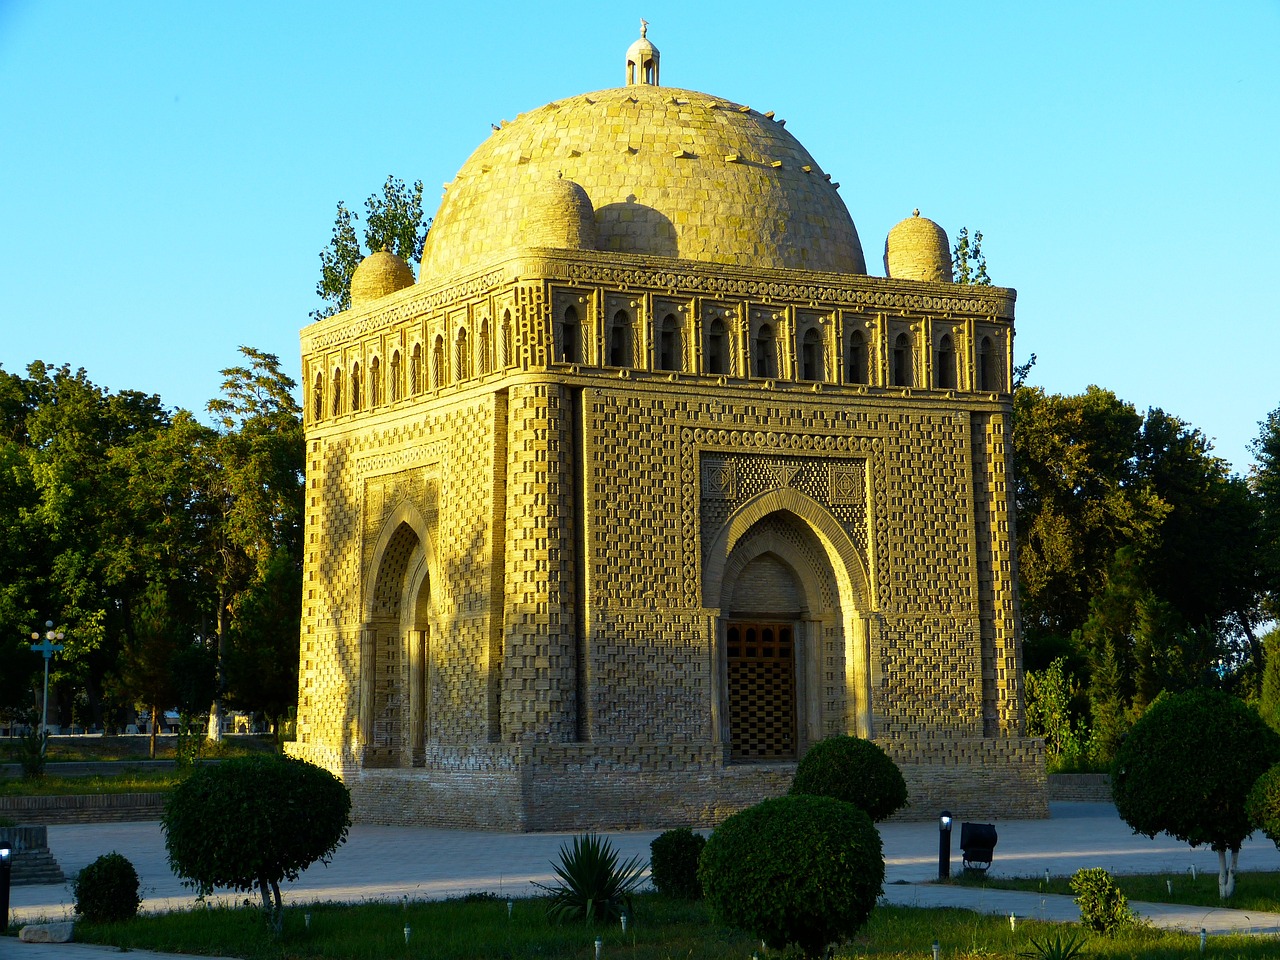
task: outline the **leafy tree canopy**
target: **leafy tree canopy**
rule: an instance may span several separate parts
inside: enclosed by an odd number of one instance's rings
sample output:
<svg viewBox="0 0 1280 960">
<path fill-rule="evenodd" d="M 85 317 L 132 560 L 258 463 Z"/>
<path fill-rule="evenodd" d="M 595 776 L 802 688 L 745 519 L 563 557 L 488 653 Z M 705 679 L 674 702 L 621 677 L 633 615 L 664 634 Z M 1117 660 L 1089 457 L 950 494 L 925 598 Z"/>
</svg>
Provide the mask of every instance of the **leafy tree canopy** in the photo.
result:
<svg viewBox="0 0 1280 960">
<path fill-rule="evenodd" d="M 312 319 L 320 319 L 348 309 L 350 305 L 350 282 L 355 269 L 366 254 L 385 249 L 401 257 L 415 272 L 421 257 L 429 222 L 424 217 L 422 206 L 423 184 L 418 180 L 410 188 L 394 176 L 388 176 L 380 196 L 374 193 L 366 201 L 365 238 L 366 248 L 362 251 L 354 225 L 359 215 L 347 208 L 343 200 L 338 203 L 334 229 L 329 245 L 321 253 L 321 276 L 315 292 L 327 305 L 311 313 Z"/>
<path fill-rule="evenodd" d="M 1246 810 L 1246 799 L 1255 781 L 1280 759 L 1280 736 L 1270 729 L 1253 708 L 1221 691 L 1201 689 L 1161 697 L 1136 721 L 1117 753 L 1112 773 L 1114 799 L 1121 818 L 1138 833 L 1151 837 L 1164 832 L 1195 847 L 1206 843 L 1220 853 L 1220 895 L 1229 897 L 1234 885 L 1235 855 L 1254 827 Z M 1225 853 L 1233 852 L 1232 865 L 1228 868 Z"/>
<path fill-rule="evenodd" d="M 953 281 L 957 283 L 987 286 L 992 284 L 988 275 L 986 261 L 981 246 L 983 236 L 980 231 L 974 231 L 971 235 L 967 227 L 962 227 L 953 245 L 952 254 Z"/>
</svg>

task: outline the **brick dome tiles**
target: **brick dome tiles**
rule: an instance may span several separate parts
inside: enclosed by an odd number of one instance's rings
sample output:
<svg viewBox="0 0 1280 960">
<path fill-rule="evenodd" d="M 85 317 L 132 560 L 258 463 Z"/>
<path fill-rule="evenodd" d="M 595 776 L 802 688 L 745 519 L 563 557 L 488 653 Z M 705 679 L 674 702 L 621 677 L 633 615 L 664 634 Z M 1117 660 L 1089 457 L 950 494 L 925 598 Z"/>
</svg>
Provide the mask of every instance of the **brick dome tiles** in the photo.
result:
<svg viewBox="0 0 1280 960">
<path fill-rule="evenodd" d="M 555 234 L 542 215 L 540 229 L 527 235 L 522 229 L 530 206 L 545 210 L 548 197 L 567 193 L 565 186 L 548 190 L 548 183 L 565 179 L 580 187 L 589 204 L 577 200 L 564 206 L 566 218 L 594 208 L 598 250 L 744 266 L 866 274 L 865 263 L 856 228 L 834 185 L 800 143 L 779 122 L 746 107 L 697 92 L 636 84 L 563 99 L 533 110 L 496 130 L 469 158 L 448 187 L 423 252 L 423 275 L 438 279 L 469 271 Z M 584 238 L 592 231 L 574 225 L 565 233 Z"/>
<path fill-rule="evenodd" d="M 391 252 L 383 250 L 374 252 L 362 260 L 353 273 L 350 285 L 351 302 L 353 306 L 358 306 L 390 294 L 413 284 L 414 278 L 411 270 L 405 261 Z"/>
</svg>

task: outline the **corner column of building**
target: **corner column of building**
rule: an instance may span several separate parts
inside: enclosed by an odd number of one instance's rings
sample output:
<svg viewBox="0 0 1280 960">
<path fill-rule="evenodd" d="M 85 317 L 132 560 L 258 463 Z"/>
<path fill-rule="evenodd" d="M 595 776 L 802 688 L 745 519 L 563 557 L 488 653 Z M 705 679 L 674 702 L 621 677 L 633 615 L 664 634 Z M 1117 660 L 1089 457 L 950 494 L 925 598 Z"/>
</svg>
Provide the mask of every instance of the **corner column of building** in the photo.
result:
<svg viewBox="0 0 1280 960">
<path fill-rule="evenodd" d="M 577 739 L 580 671 L 575 605 L 575 570 L 574 517 L 577 506 L 573 480 L 573 399 L 570 389 L 555 383 L 535 383 L 513 387 L 508 395 L 508 471 L 506 521 L 506 613 L 501 712 L 501 737 L 506 742 L 535 741 L 565 742 Z"/>
</svg>

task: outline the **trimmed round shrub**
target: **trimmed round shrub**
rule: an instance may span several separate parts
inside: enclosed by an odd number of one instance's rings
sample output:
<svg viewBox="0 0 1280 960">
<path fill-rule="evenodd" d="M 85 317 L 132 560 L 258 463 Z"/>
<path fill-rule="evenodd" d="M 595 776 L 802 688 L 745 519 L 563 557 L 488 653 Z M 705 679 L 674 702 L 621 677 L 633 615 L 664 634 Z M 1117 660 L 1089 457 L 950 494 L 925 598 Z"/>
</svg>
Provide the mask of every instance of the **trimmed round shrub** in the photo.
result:
<svg viewBox="0 0 1280 960">
<path fill-rule="evenodd" d="M 835 736 L 815 743 L 799 761 L 790 791 L 790 795 L 805 795 L 829 797 L 851 803 L 863 810 L 877 823 L 907 805 L 907 787 L 900 771 L 892 759 L 872 741 L 852 736 Z"/>
<path fill-rule="evenodd" d="M 1246 799 L 1255 781 L 1280 759 L 1280 737 L 1266 725 L 1256 710 L 1228 694 L 1213 690 L 1193 690 L 1186 693 L 1160 696 L 1135 723 L 1118 750 L 1112 772 L 1113 798 L 1122 819 L 1137 833 L 1152 837 L 1163 831 L 1193 846 L 1207 844 L 1216 849 L 1236 850 L 1255 828 L 1246 812 Z"/>
<path fill-rule="evenodd" d="M 698 874 L 704 894 L 718 920 L 758 936 L 772 950 L 796 944 L 810 957 L 821 956 L 828 945 L 850 939 L 865 923 L 882 891 L 885 869 L 880 836 L 868 814 L 852 804 L 826 797 L 796 795 L 767 800 L 726 819 L 709 838 L 700 858 Z"/>
<path fill-rule="evenodd" d="M 1280 850 L 1280 764 L 1272 766 L 1255 781 L 1246 798 L 1246 813 L 1251 823 L 1261 830 Z"/>
<path fill-rule="evenodd" d="M 283 911 L 279 885 L 284 880 L 296 880 L 300 872 L 316 861 L 327 863 L 337 847 L 345 841 L 350 823 L 350 794 L 344 784 L 329 771 L 297 759 L 267 755 L 251 755 L 197 767 L 191 775 L 175 787 L 167 798 L 162 823 L 170 867 L 189 885 L 205 895 L 217 887 L 259 892 L 264 910 L 277 927 Z"/>
<path fill-rule="evenodd" d="M 141 899 L 139 895 L 139 878 L 133 864 L 117 851 L 101 856 L 81 870 L 73 880 L 74 909 L 88 923 L 112 923 L 130 920 L 136 916 Z"/>
<path fill-rule="evenodd" d="M 674 898 L 695 900 L 702 898 L 702 891 L 697 874 L 699 858 L 706 844 L 706 838 L 687 828 L 680 828 L 664 832 L 651 842 L 650 874 L 655 889 L 662 895 Z"/>
</svg>

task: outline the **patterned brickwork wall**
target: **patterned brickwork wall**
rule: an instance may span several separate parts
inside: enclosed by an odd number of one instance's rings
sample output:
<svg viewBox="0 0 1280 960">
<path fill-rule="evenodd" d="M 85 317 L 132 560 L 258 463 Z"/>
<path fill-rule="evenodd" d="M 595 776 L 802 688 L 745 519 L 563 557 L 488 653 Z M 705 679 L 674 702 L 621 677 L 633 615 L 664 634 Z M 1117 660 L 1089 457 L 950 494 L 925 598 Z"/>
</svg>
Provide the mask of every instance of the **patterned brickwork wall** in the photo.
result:
<svg viewBox="0 0 1280 960">
<path fill-rule="evenodd" d="M 494 459 L 494 414 L 492 394 L 465 404 L 451 404 L 428 422 L 426 436 L 449 438 L 441 459 L 441 506 L 437 542 L 437 581 L 432 583 L 432 604 L 440 627 L 432 635 L 429 663 L 429 721 L 434 741 L 469 743 L 488 741 L 490 730 L 490 654 L 489 619 L 493 611 L 490 603 Z"/>
<path fill-rule="evenodd" d="M 1024 729 L 1022 649 L 1018 612 L 1018 574 L 1015 562 L 1016 544 L 1011 467 L 1012 441 L 1008 420 L 1001 412 L 974 417 L 974 501 L 978 507 L 978 542 L 986 554 L 986 566 L 979 562 L 979 587 L 986 592 L 982 597 L 983 629 L 991 638 L 991 648 L 983 650 L 984 662 L 991 673 L 993 694 L 991 712 L 996 720 L 996 728 L 987 735 L 1022 736 Z M 989 708 L 984 697 L 984 713 Z"/>
<path fill-rule="evenodd" d="M 493 432 L 496 416 L 492 393 L 468 403 L 436 404 L 417 417 L 336 438 L 325 436 L 311 443 L 308 512 L 299 740 L 354 746 L 362 737 L 381 752 L 381 762 L 399 765 L 413 738 L 408 725 L 411 686 L 409 646 L 414 633 L 424 632 L 427 652 L 425 721 L 436 737 L 465 742 L 489 739 L 492 722 L 490 603 L 495 441 Z M 426 526 L 427 545 L 410 525 L 401 524 L 374 556 L 381 533 L 407 503 Z M 428 545 L 434 562 L 419 596 L 406 596 L 408 579 L 423 562 Z M 361 708 L 366 712 L 367 732 L 358 732 Z M 367 601 L 362 592 L 366 582 L 373 587 Z"/>
<path fill-rule="evenodd" d="M 1006 816 L 1043 794 L 1043 749 L 1014 737 L 1022 728 L 1005 397 L 973 391 L 975 330 L 995 334 L 1000 374 L 1007 373 L 1012 292 L 920 283 L 542 251 L 463 278 L 417 285 L 303 332 L 307 390 L 358 369 L 384 377 L 358 407 L 308 403 L 308 494 L 298 753 L 343 773 L 358 789 L 360 816 L 376 820 L 514 827 L 711 822 L 790 779 L 789 764 L 730 765 L 722 627 L 736 594 L 747 613 L 798 613 L 795 699 L 800 749 L 819 736 L 858 729 L 895 744 L 920 805 L 1002 804 Z M 585 360 L 604 362 L 609 321 L 627 312 L 630 367 L 555 362 L 554 298 L 580 303 Z M 917 386 L 889 387 L 887 337 L 902 330 L 915 338 Z M 931 329 L 955 336 L 958 387 L 942 391 L 934 382 Z M 775 329 L 777 378 L 748 378 L 756 336 L 765 322 Z M 866 332 L 871 384 L 846 383 L 845 332 Z M 730 373 L 708 377 L 705 322 L 725 321 Z M 368 768 L 373 715 L 381 716 L 391 769 Z M 681 349 L 663 360 L 655 322 L 678 324 Z M 805 359 L 798 340 L 816 329 L 823 353 L 819 367 Z M 425 351 L 416 388 L 409 363 L 416 345 Z M 828 382 L 796 383 L 806 362 Z M 436 336 L 445 352 L 429 370 Z M 388 379 L 397 354 L 402 381 Z"/>
<path fill-rule="evenodd" d="M 945 808 L 958 820 L 990 820 L 996 818 L 1044 818 L 1048 816 L 1044 740 L 1006 737 L 971 739 L 941 736 L 904 739 L 877 738 L 877 742 L 898 764 L 908 785 L 910 807 L 897 816 L 901 819 L 919 820 L 934 817 Z"/>
<path fill-rule="evenodd" d="M 544 384 L 511 387 L 508 410 L 508 473 L 506 516 L 506 650 L 502 704 L 502 734 L 504 739 L 574 740 L 577 735 L 577 639 L 574 612 L 574 577 L 575 549 L 572 534 L 576 496 L 569 480 L 573 451 L 568 393 L 558 385 Z"/>
<path fill-rule="evenodd" d="M 711 827 L 735 812 L 763 799 L 787 793 L 795 768 L 794 762 L 722 766 L 710 750 L 652 743 L 613 748 L 590 744 L 529 744 L 513 748 L 501 745 L 429 756 L 428 770 L 362 772 L 350 777 L 359 822 L 396 824 L 411 823 L 497 830 L 559 830 L 625 828 L 654 829 L 679 825 Z M 959 821 L 1048 817 L 1043 748 L 1041 740 L 946 738 L 920 745 L 882 739 L 877 741 L 898 763 L 908 784 L 909 804 L 894 820 L 931 820 L 948 808 Z"/>
</svg>

